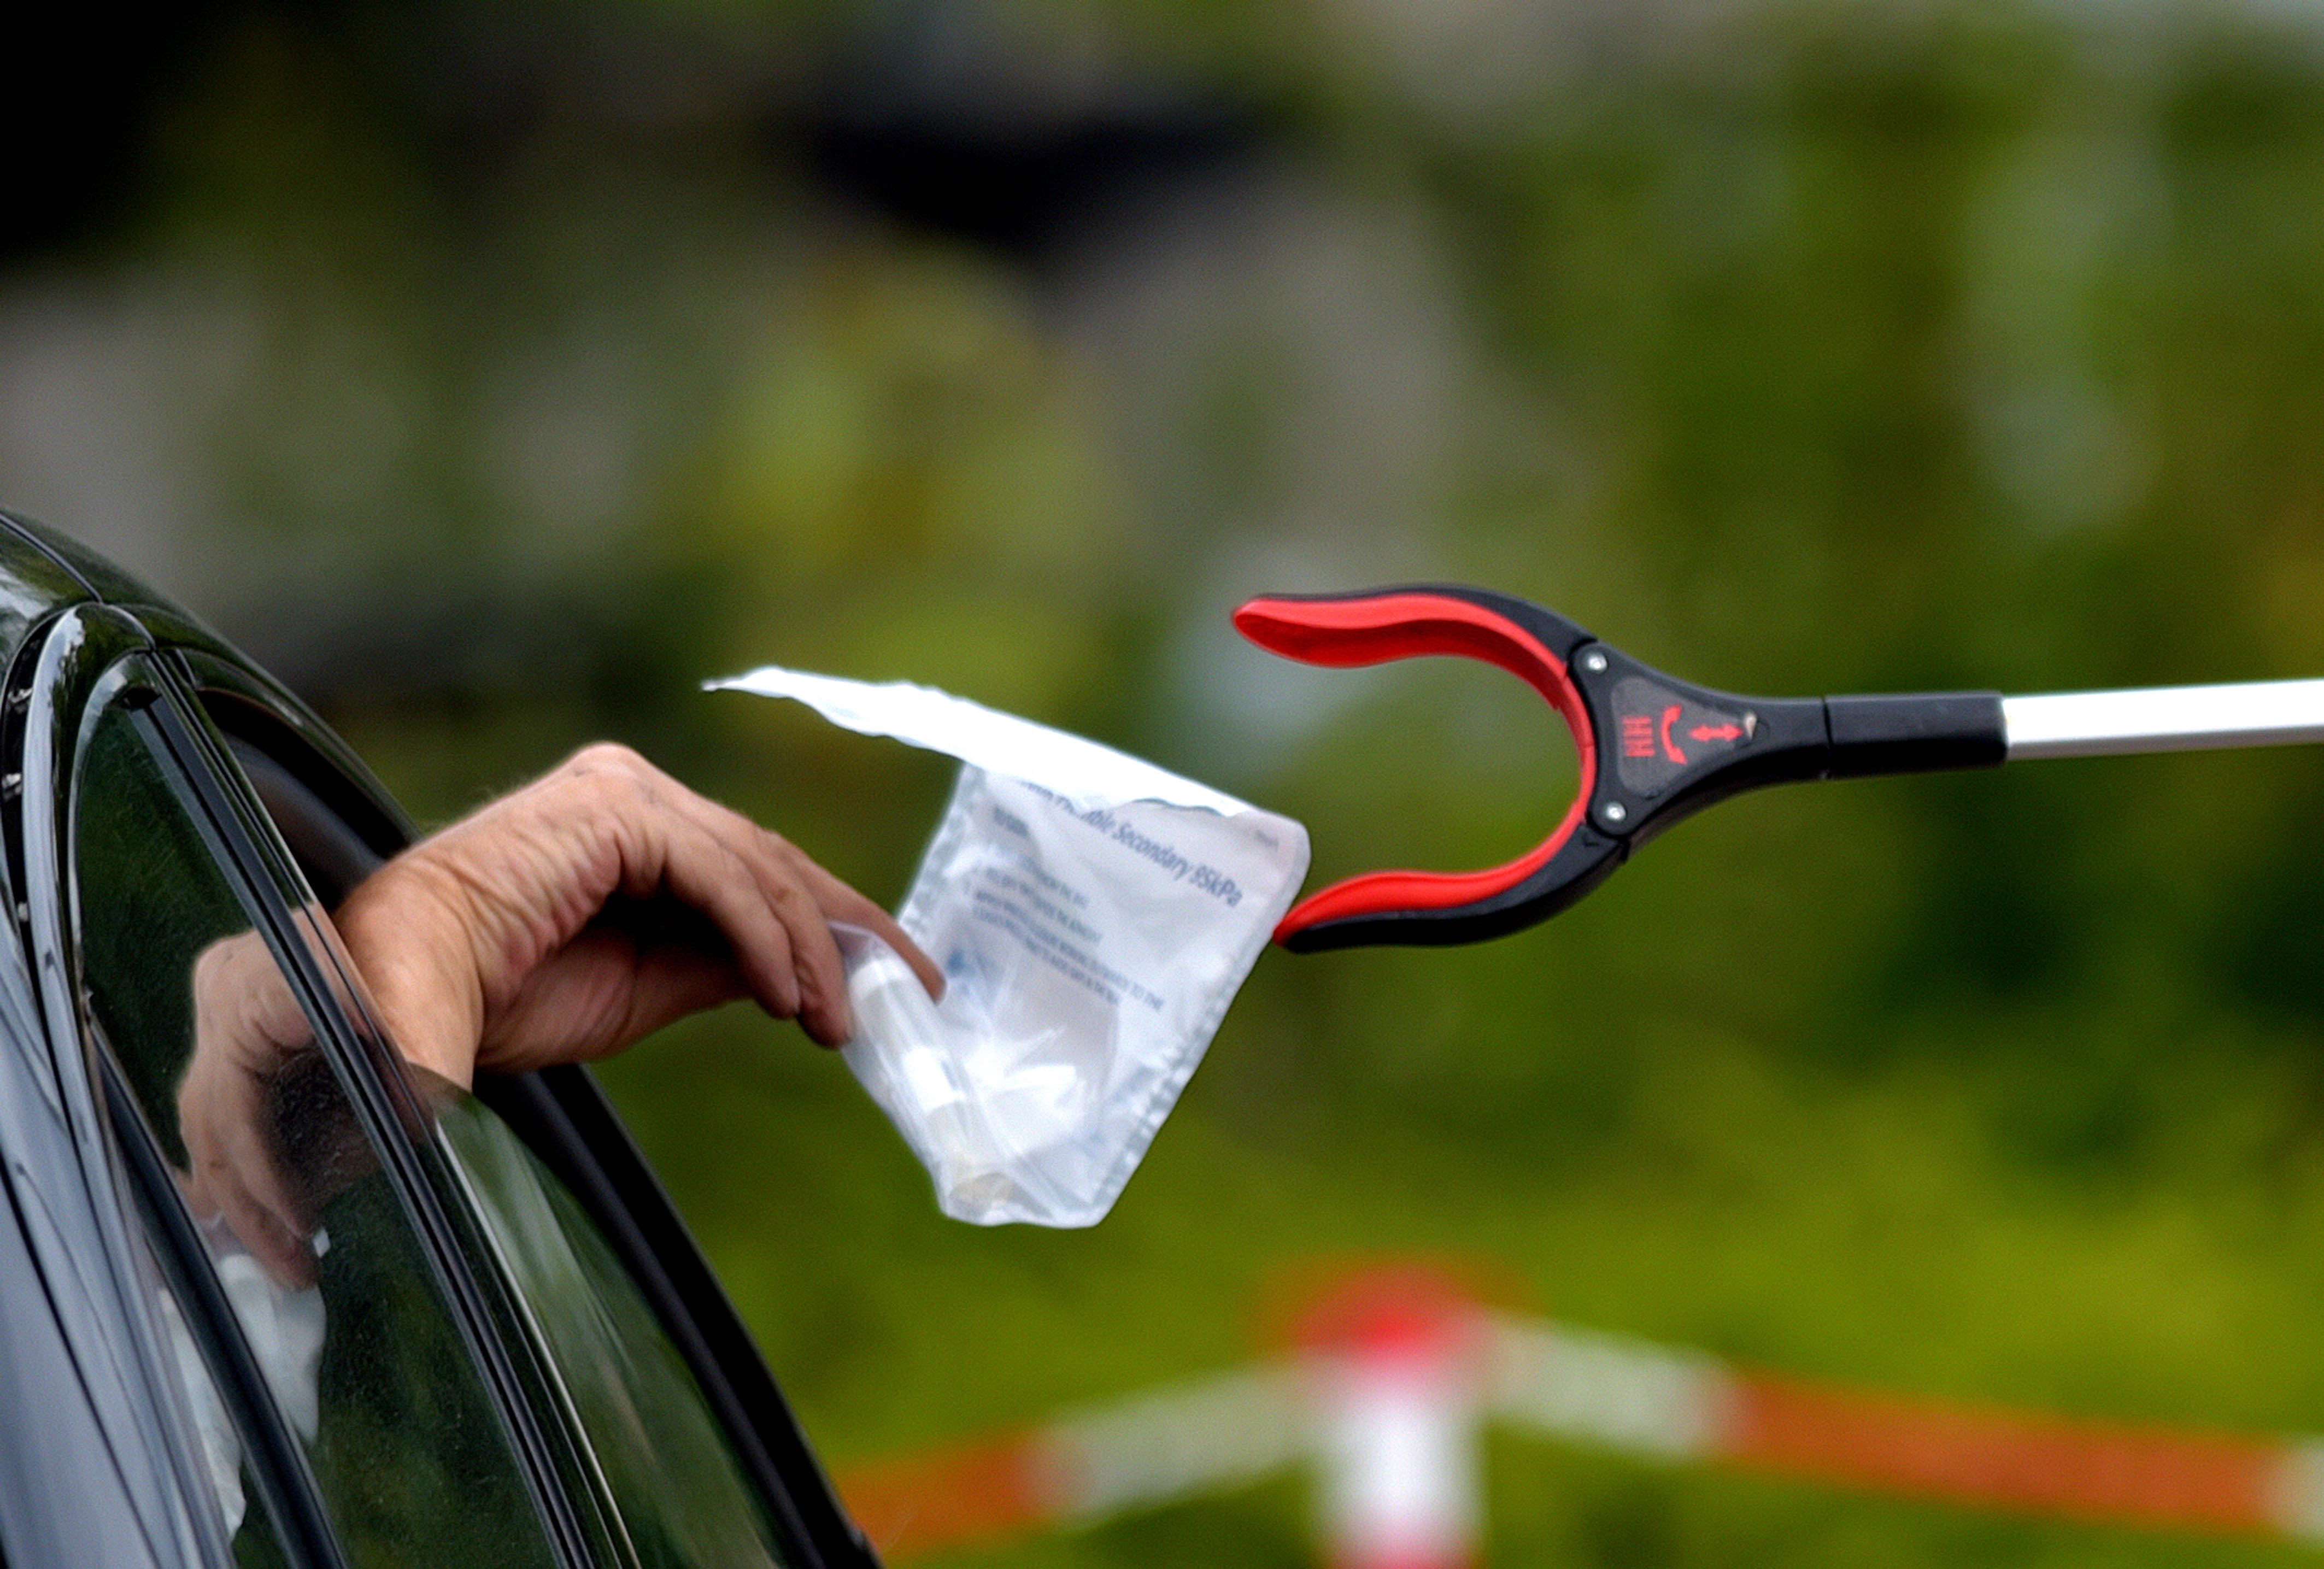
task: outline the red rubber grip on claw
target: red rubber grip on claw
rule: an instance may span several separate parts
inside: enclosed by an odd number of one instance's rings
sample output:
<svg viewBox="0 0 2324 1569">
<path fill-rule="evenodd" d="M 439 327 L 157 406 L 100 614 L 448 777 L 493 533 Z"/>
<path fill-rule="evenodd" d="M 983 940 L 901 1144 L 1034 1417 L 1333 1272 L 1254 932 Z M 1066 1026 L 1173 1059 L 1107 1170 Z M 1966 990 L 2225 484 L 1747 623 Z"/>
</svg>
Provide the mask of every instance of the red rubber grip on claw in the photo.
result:
<svg viewBox="0 0 2324 1569">
<path fill-rule="evenodd" d="M 1466 872 L 1377 871 L 1336 882 L 1300 902 L 1276 926 L 1276 942 L 1311 927 L 1352 917 L 1452 909 L 1505 892 L 1547 865 L 1582 823 L 1595 784 L 1597 747 L 1586 705 L 1563 660 L 1528 631 L 1485 606 L 1447 594 L 1406 590 L 1343 599 L 1254 598 L 1234 612 L 1233 624 L 1251 642 L 1280 655 L 1311 664 L 1348 669 L 1422 655 L 1456 655 L 1480 660 L 1508 670 L 1534 687 L 1561 714 L 1576 745 L 1580 789 L 1563 817 L 1546 839 L 1526 854 L 1499 866 Z"/>
</svg>

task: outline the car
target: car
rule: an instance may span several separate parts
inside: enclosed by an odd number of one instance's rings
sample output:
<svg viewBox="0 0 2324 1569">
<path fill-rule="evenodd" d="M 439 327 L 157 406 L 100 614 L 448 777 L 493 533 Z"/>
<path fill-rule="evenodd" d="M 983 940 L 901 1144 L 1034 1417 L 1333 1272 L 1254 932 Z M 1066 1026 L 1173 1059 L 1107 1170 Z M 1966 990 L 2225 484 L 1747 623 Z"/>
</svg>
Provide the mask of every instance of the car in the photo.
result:
<svg viewBox="0 0 2324 1569">
<path fill-rule="evenodd" d="M 412 835 L 407 817 L 349 750 L 282 686 L 170 603 L 69 539 L 0 512 L 0 873 L 14 933 L 0 962 L 0 1566 L 57 1565 L 870 1565 L 877 1559 L 835 1496 L 754 1345 L 664 1193 L 592 1079 L 579 1066 L 479 1079 L 473 1095 L 406 1068 L 374 1020 L 325 912 Z"/>
</svg>

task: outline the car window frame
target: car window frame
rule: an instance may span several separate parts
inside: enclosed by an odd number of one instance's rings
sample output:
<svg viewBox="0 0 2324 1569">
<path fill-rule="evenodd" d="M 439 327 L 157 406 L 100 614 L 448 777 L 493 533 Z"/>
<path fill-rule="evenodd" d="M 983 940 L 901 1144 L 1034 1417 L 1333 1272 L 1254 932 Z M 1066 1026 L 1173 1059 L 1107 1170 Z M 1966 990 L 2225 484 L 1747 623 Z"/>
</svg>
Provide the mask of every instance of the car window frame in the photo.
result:
<svg viewBox="0 0 2324 1569">
<path fill-rule="evenodd" d="M 157 1311 L 135 1272 L 138 1248 L 171 1245 L 143 1222 L 145 1206 L 183 1217 L 182 1201 L 137 1179 L 137 1144 L 159 1158 L 151 1130 L 107 1112 L 106 1075 L 117 1076 L 82 1004 L 72 877 L 77 767 L 82 743 L 131 679 L 144 693 L 139 717 L 152 719 L 188 810 L 210 843 L 214 858 L 314 1026 L 318 1045 L 367 1133 L 385 1178 L 503 1432 L 554 1560 L 572 1569 L 634 1561 L 568 1415 L 543 1423 L 556 1403 L 501 1281 L 486 1278 L 478 1250 L 465 1249 L 445 1200 L 450 1181 L 420 1170 L 420 1140 L 402 1134 L 426 1117 L 401 1072 L 379 1073 L 368 1041 L 347 1013 L 345 978 L 332 974 L 312 911 L 293 905 L 288 855 L 266 844 L 272 831 L 238 771 L 221 768 L 199 706 L 174 658 L 155 648 L 136 620 L 102 606 L 78 605 L 60 614 L 50 631 L 56 654 L 28 690 L 23 839 L 27 924 L 37 938 L 37 984 L 91 1192 L 114 1194 L 114 1204 L 96 1204 L 127 1334 L 146 1384 L 148 1409 L 169 1410 L 172 1388 Z M 297 1525 L 309 1505 L 329 1517 L 309 1475 L 281 1478 L 292 1500 L 286 1511 L 264 1499 L 280 1534 L 296 1530 L 303 1539 L 284 1548 L 326 1566 L 340 1560 Z M 171 1443 L 180 1508 L 202 1496 L 182 1434 Z M 243 1389 L 241 1409 L 272 1412 L 271 1395 Z M 211 1269 L 205 1253 L 175 1260 L 175 1268 Z M 240 1334 L 232 1323 L 206 1325 L 201 1334 Z M 205 1304 L 181 1297 L 180 1310 L 189 1315 Z M 201 1560 L 224 1563 L 205 1545 Z"/>
<path fill-rule="evenodd" d="M 464 1201 L 465 1186 L 431 1136 L 432 1112 L 361 1000 L 361 986 L 326 914 L 314 904 L 297 865 L 179 669 L 155 714 L 175 762 L 223 841 L 221 864 L 240 876 L 244 901 L 300 1001 L 410 1230 L 503 1429 L 551 1549 L 562 1563 L 577 1565 L 636 1560 L 559 1378 L 512 1287 L 493 1265 L 493 1252 Z"/>
<path fill-rule="evenodd" d="M 676 1348 L 780 1535 L 783 1552 L 806 1569 L 879 1569 L 877 1555 L 842 1502 L 758 1347 L 670 1198 L 594 1076 L 578 1064 L 512 1075 L 479 1074 L 474 1091 L 567 1188 L 602 1235 Z M 266 791 L 241 770 L 237 743 L 255 750 L 344 833 L 383 861 L 412 840 L 416 831 L 385 789 L 353 753 L 270 677 L 201 646 L 172 648 L 190 690 L 216 733 L 221 758 L 257 798 Z"/>
<path fill-rule="evenodd" d="M 180 1202 L 157 1137 L 145 1120 L 119 1066 L 108 1052 L 98 1051 L 94 1061 L 115 1155 L 121 1162 L 124 1200 L 141 1223 L 161 1283 L 176 1299 L 180 1316 L 243 1446 L 243 1461 L 254 1484 L 259 1502 L 287 1560 L 305 1569 L 346 1569 L 346 1560 L 323 1507 L 321 1490 L 267 1381 L 196 1226 Z M 230 1542 L 221 1553 L 204 1547 L 217 1562 L 235 1562 Z M 171 1431 L 184 1434 L 191 1417 L 180 1410 Z"/>
<path fill-rule="evenodd" d="M 144 1413 L 178 1409 L 172 1371 L 139 1268 L 149 1244 L 137 1214 L 134 1181 L 113 1144 L 114 1128 L 105 1104 L 103 1056 L 85 1025 L 69 937 L 69 771 L 78 747 L 60 742 L 123 657 L 145 648 L 147 640 L 134 620 L 96 604 L 78 604 L 55 613 L 29 633 L 11 669 L 6 707 L 19 812 L 9 818 L 8 860 L 17 900 L 14 913 L 26 945 L 48 1074 L 42 1085 L 69 1140 L 76 1182 L 47 1184 L 43 1195 L 76 1256 L 52 1260 L 69 1278 L 80 1310 L 65 1327 L 139 1531 L 158 1561 L 230 1564 L 218 1534 L 204 1526 L 211 1512 L 192 1435 L 180 1424 L 143 1421 Z"/>
</svg>

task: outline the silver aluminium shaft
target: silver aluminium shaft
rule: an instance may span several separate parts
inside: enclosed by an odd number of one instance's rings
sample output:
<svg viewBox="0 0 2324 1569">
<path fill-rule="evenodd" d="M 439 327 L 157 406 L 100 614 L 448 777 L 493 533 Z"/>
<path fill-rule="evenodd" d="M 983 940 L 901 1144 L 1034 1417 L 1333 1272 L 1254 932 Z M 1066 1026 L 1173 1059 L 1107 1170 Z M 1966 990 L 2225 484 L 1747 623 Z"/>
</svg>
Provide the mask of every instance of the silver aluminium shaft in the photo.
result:
<svg viewBox="0 0 2324 1569">
<path fill-rule="evenodd" d="M 2007 760 L 2101 755 L 2324 742 L 2324 678 L 2041 695 L 2002 698 Z"/>
</svg>

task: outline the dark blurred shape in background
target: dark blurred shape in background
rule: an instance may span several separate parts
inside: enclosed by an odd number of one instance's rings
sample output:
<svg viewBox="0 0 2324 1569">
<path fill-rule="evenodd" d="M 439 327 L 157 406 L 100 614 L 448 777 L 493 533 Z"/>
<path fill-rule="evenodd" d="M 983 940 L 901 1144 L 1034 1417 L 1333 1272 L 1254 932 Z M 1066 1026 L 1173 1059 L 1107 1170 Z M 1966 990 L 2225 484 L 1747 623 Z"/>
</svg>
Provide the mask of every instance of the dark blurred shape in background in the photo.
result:
<svg viewBox="0 0 2324 1569">
<path fill-rule="evenodd" d="M 213 39 L 232 7 L 187 5 L 137 27 L 123 27 L 117 16 L 73 7 L 19 27 L 20 87 L 38 81 L 37 143 L 15 160 L 5 211 L 0 211 L 0 262 L 14 266 L 86 243 L 124 219 L 158 102 Z"/>
<path fill-rule="evenodd" d="M 1136 225 L 1139 213 L 1186 181 L 1226 171 L 1263 146 L 1263 118 L 1253 105 L 1233 103 L 1216 87 L 1106 71 L 1102 62 L 1045 59 L 1031 39 L 993 38 L 971 6 L 928 6 L 901 13 L 907 23 L 863 37 L 823 71 L 807 100 L 775 118 L 770 130 L 782 152 L 804 146 L 813 175 L 841 200 L 853 198 L 928 235 L 981 245 L 1033 273 L 1112 219 Z"/>
</svg>

